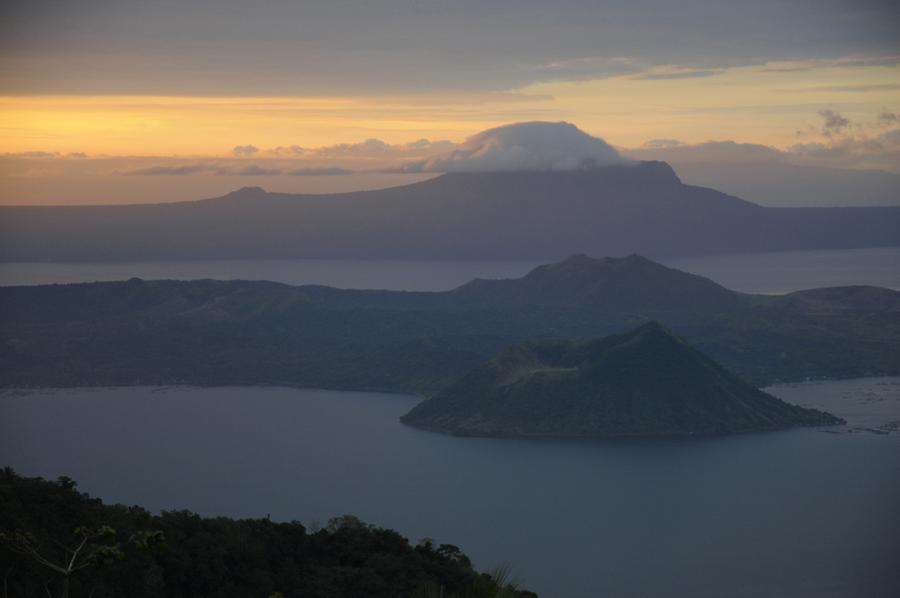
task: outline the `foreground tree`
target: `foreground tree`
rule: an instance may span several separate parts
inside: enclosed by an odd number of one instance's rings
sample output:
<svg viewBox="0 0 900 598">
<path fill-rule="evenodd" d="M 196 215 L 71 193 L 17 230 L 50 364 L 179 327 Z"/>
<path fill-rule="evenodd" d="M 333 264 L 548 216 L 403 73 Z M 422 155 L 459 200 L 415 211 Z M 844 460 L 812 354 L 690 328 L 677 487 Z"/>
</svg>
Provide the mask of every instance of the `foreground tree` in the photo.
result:
<svg viewBox="0 0 900 598">
<path fill-rule="evenodd" d="M 69 598 L 71 577 L 75 574 L 90 567 L 99 567 L 124 559 L 125 555 L 120 543 L 116 541 L 116 530 L 109 526 L 104 525 L 95 528 L 82 526 L 76 528 L 71 535 L 76 539 L 74 544 L 67 544 L 54 540 L 52 548 L 45 548 L 33 533 L 21 530 L 7 531 L 0 531 L 0 545 L 17 554 L 25 556 L 54 573 L 62 577 L 60 597 Z M 160 545 L 165 540 L 161 531 L 140 531 L 129 537 L 129 542 L 144 550 Z M 44 588 L 47 594 L 52 596 L 49 585 L 45 584 Z M 55 551 L 56 557 L 50 556 Z"/>
<path fill-rule="evenodd" d="M 0 553 L 0 573 L 5 576 L 3 597 L 133 598 L 171 598 L 268 596 L 272 598 L 397 598 L 528 598 L 534 595 L 516 588 L 502 575 L 479 573 L 456 546 L 425 541 L 415 546 L 395 531 L 370 525 L 352 516 L 338 517 L 313 533 L 298 522 L 277 522 L 265 519 L 205 518 L 187 511 L 171 511 L 155 515 L 137 506 L 110 505 L 75 490 L 75 483 L 65 477 L 56 482 L 20 476 L 8 468 L 0 470 L 0 531 L 4 532 Z"/>
</svg>

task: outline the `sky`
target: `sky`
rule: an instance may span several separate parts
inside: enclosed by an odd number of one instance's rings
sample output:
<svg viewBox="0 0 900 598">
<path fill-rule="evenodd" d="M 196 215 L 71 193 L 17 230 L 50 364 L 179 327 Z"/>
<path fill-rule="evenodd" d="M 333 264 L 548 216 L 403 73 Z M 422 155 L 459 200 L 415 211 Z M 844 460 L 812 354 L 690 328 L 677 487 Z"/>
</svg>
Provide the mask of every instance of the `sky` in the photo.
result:
<svg viewBox="0 0 900 598">
<path fill-rule="evenodd" d="M 862 0 L 671 1 L 525 0 L 229 1 L 9 0 L 0 6 L 0 203 L 99 203 L 189 199 L 225 192 L 252 178 L 278 190 L 325 191 L 378 187 L 424 176 L 393 173 L 402 164 L 444 155 L 485 129 L 522 121 L 565 121 L 631 155 L 710 150 L 709 141 L 736 143 L 728 151 L 774 151 L 786 162 L 843 168 L 900 171 L 900 3 Z"/>
</svg>

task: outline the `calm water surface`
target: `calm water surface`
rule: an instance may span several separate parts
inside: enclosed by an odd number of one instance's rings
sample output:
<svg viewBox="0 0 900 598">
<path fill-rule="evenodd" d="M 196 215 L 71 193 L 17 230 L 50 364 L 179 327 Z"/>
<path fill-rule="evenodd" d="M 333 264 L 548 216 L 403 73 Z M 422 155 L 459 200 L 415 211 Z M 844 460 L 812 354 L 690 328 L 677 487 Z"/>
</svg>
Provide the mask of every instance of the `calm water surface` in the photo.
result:
<svg viewBox="0 0 900 598">
<path fill-rule="evenodd" d="M 320 284 L 342 288 L 372 288 L 431 291 L 448 290 L 476 278 L 500 278 L 521 277 L 540 262 L 502 261 L 467 262 L 461 261 L 322 260 L 204 260 L 196 261 L 0 263 L 0 286 L 124 280 L 133 277 L 148 279 L 195 279 L 199 278 L 269 280 L 291 284 Z M 786 252 L 689 258 L 664 261 L 667 265 L 710 278 L 734 290 L 761 293 L 781 293 L 817 287 L 868 284 L 900 290 L 900 247 L 888 248 Z"/>
<path fill-rule="evenodd" d="M 713 438 L 617 442 L 454 438 L 403 427 L 396 419 L 418 401 L 410 396 L 271 388 L 131 388 L 0 392 L 0 461 L 28 475 L 73 476 L 84 490 L 112 502 L 144 505 L 152 509 L 188 508 L 206 514 L 326 522 L 330 517 L 351 512 L 372 523 L 395 528 L 414 541 L 426 536 L 462 547 L 482 569 L 508 561 L 522 582 L 545 597 L 895 597 L 900 589 L 900 432 L 889 432 L 900 420 L 900 377 L 776 386 L 769 390 L 788 401 L 825 408 L 850 420 L 848 426 Z"/>
</svg>

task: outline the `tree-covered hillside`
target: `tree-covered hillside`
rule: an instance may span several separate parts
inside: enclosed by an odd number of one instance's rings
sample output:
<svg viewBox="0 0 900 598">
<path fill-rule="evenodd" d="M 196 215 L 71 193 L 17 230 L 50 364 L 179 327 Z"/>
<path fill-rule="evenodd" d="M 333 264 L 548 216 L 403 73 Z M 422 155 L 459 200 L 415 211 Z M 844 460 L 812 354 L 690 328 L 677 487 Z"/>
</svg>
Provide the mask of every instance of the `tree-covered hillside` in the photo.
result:
<svg viewBox="0 0 900 598">
<path fill-rule="evenodd" d="M 0 386 L 170 385 L 279 384 L 338 389 L 435 392 L 510 345 L 528 340 L 582 339 L 624 332 L 646 322 L 656 320 L 747 381 L 760 386 L 775 381 L 824 377 L 841 378 L 900 373 L 900 292 L 871 287 L 849 287 L 798 292 L 778 297 L 735 293 L 701 277 L 674 270 L 638 256 L 597 259 L 575 255 L 563 261 L 537 268 L 522 278 L 502 281 L 475 281 L 451 291 L 434 293 L 342 290 L 318 286 L 295 287 L 269 282 L 231 281 L 128 281 L 103 283 L 0 288 Z"/>
<path fill-rule="evenodd" d="M 324 529 L 312 530 L 297 522 L 278 523 L 265 519 L 204 518 L 187 511 L 165 512 L 155 515 L 138 506 L 104 505 L 101 500 L 78 492 L 73 481 L 65 477 L 55 481 L 22 477 L 8 468 L 0 470 L 0 570 L 6 597 L 20 598 L 68 596 L 72 598 L 182 598 L 215 596 L 219 598 L 396 598 L 400 597 L 527 598 L 535 594 L 515 588 L 502 570 L 492 575 L 475 572 L 468 558 L 457 547 L 426 540 L 413 545 L 395 531 L 367 525 L 351 515 L 335 518 Z"/>
</svg>

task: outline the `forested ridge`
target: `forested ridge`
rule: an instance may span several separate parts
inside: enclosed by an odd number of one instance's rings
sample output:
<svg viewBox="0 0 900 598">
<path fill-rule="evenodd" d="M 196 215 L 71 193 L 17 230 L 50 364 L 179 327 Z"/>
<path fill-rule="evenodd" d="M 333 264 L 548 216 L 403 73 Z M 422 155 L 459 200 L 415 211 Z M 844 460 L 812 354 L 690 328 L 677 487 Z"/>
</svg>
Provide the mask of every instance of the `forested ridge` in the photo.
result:
<svg viewBox="0 0 900 598">
<path fill-rule="evenodd" d="M 3 577 L 4 598 L 66 597 L 180 598 L 214 596 L 222 598 L 381 598 L 455 598 L 529 598 L 536 594 L 518 589 L 502 567 L 490 574 L 476 572 L 467 556 L 455 546 L 423 540 L 414 545 L 395 531 L 366 524 L 351 515 L 334 518 L 321 529 L 311 529 L 298 522 L 277 522 L 266 519 L 205 518 L 189 511 L 165 511 L 156 515 L 139 506 L 109 505 L 78 490 L 74 481 L 64 476 L 55 481 L 24 477 L 7 468 L 0 471 L 0 573 Z"/>
<path fill-rule="evenodd" d="M 874 287 L 848 287 L 810 290 L 779 296 L 750 295 L 731 291 L 705 278 L 672 269 L 638 256 L 596 259 L 581 255 L 539 267 L 520 279 L 474 281 L 447 292 L 365 291 L 247 281 L 139 281 L 0 288 L 0 387 L 52 387 L 173 384 L 224 385 L 277 384 L 320 388 L 435 393 L 510 345 L 525 341 L 590 338 L 623 332 L 656 320 L 745 380 L 757 386 L 813 378 L 843 378 L 900 374 L 900 292 Z"/>
</svg>

